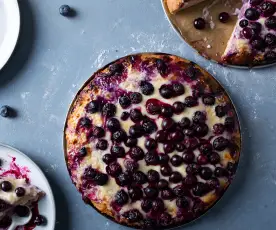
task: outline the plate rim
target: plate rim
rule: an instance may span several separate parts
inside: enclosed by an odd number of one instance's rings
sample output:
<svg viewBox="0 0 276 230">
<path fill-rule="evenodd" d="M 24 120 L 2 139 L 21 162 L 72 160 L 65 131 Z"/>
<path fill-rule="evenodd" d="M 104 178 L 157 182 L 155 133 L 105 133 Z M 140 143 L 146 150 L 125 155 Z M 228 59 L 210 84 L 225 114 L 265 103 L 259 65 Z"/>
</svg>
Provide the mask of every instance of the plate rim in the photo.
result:
<svg viewBox="0 0 276 230">
<path fill-rule="evenodd" d="M 51 194 L 47 193 L 47 195 L 53 205 L 53 211 L 52 209 L 53 215 L 53 226 L 50 226 L 50 229 L 54 230 L 55 229 L 56 221 L 56 206 L 53 192 L 49 182 L 43 171 L 41 169 L 31 158 L 19 150 L 9 145 L 2 143 L 0 143 L 0 147 L 4 147 L 9 149 L 17 153 L 22 156 L 27 160 L 31 162 L 36 169 L 37 170 L 39 171 L 44 178 L 46 185 L 47 188 L 50 193 Z"/>
<path fill-rule="evenodd" d="M 8 22 L 11 21 L 12 25 L 8 27 L 7 31 L 5 33 L 4 39 L 1 45 L 0 46 L 0 52 L 2 53 L 0 57 L 0 70 L 5 66 L 12 55 L 16 47 L 19 38 L 21 21 L 19 5 L 17 0 L 3 0 L 3 2 L 4 6 L 12 12 L 13 14 L 8 17 Z"/>
<path fill-rule="evenodd" d="M 237 69 L 261 69 L 270 67 L 276 65 L 276 60 L 274 63 L 270 63 L 262 65 L 252 66 L 243 66 L 227 64 L 223 63 L 218 63 L 220 62 L 216 61 L 213 59 L 203 55 L 196 49 L 185 40 L 185 39 L 181 34 L 181 33 L 176 27 L 172 21 L 173 20 L 170 20 L 166 7 L 165 2 L 167 0 L 160 0 L 165 16 L 169 23 L 171 27 L 181 40 L 185 42 L 191 49 L 205 59 L 205 60 L 210 61 L 221 66 L 225 67 L 229 67 Z"/>
<path fill-rule="evenodd" d="M 106 68 L 113 63 L 117 62 L 118 60 L 126 58 L 133 55 L 141 55 L 145 54 L 156 55 L 168 55 L 177 57 L 194 63 L 209 74 L 219 85 L 225 92 L 234 109 L 238 124 L 239 134 L 239 142 L 240 150 L 237 162 L 237 168 L 235 173 L 233 176 L 232 182 L 224 189 L 223 194 L 220 198 L 213 203 L 208 210 L 206 210 L 203 214 L 189 222 L 175 226 L 170 226 L 159 229 L 164 229 L 169 230 L 178 229 L 182 227 L 187 227 L 196 221 L 202 218 L 208 214 L 225 196 L 225 193 L 229 191 L 230 187 L 234 187 L 232 185 L 236 178 L 240 168 L 241 156 L 244 153 L 243 142 L 242 124 L 241 121 L 240 114 L 230 95 L 221 82 L 212 74 L 203 67 L 195 62 L 191 61 L 190 60 L 175 54 L 172 54 L 164 52 L 137 52 L 135 53 L 131 53 L 117 58 L 111 61 L 106 64 L 102 65 L 102 67 L 96 69 L 90 77 L 82 83 L 68 107 L 68 109 L 64 123 L 62 142 L 63 140 L 63 148 L 64 160 L 71 182 L 72 180 L 70 174 L 70 172 L 67 161 L 67 151 L 66 132 L 67 124 L 69 115 L 76 100 L 79 94 L 87 85 L 93 78 L 95 74 L 101 71 Z M 134 226 L 130 226 L 126 224 L 117 222 L 114 218 L 100 211 L 90 202 L 87 204 L 92 207 L 95 211 L 118 225 L 127 227 L 131 229 L 141 229 Z M 80 193 L 76 187 L 78 194 Z"/>
</svg>

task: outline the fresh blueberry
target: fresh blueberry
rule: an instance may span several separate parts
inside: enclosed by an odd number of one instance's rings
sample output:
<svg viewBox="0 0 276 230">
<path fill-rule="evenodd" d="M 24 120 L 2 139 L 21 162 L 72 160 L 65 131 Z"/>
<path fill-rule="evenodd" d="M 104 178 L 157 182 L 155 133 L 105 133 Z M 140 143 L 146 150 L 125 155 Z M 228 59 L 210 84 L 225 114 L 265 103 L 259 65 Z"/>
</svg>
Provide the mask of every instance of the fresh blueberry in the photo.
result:
<svg viewBox="0 0 276 230">
<path fill-rule="evenodd" d="M 62 5 L 59 9 L 59 11 L 61 15 L 66 17 L 71 16 L 72 12 L 72 10 L 70 6 L 68 5 Z"/>
</svg>

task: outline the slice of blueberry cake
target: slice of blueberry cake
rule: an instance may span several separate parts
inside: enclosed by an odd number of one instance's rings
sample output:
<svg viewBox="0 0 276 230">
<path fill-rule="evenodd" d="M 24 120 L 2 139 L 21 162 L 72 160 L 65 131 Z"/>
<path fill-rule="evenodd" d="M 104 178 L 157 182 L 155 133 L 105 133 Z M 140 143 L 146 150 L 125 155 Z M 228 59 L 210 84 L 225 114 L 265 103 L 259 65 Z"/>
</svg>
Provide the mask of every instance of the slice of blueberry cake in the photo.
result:
<svg viewBox="0 0 276 230">
<path fill-rule="evenodd" d="M 32 204 L 40 199 L 45 195 L 44 192 L 35 186 L 31 185 L 25 181 L 27 180 L 25 179 L 17 179 L 12 176 L 0 176 L 0 227 L 1 225 L 1 220 L 7 217 L 12 215 L 17 207 L 20 206 L 25 206 L 32 207 Z"/>
<path fill-rule="evenodd" d="M 239 65 L 254 65 L 270 63 L 276 61 L 276 0 L 247 0 L 241 9 L 236 26 L 228 43 L 224 54 L 223 55 L 223 61 L 230 64 Z"/>
<path fill-rule="evenodd" d="M 64 143 L 67 166 L 72 180 L 86 203 L 90 204 L 103 214 L 124 225 L 140 228 L 164 228 L 181 225 L 190 222 L 203 214 L 220 198 L 232 180 L 236 170 L 240 152 L 240 133 L 238 120 L 233 105 L 224 90 L 212 76 L 195 64 L 175 56 L 163 54 L 140 54 L 122 58 L 112 63 L 95 73 L 78 93 L 69 111 L 65 127 Z"/>
</svg>

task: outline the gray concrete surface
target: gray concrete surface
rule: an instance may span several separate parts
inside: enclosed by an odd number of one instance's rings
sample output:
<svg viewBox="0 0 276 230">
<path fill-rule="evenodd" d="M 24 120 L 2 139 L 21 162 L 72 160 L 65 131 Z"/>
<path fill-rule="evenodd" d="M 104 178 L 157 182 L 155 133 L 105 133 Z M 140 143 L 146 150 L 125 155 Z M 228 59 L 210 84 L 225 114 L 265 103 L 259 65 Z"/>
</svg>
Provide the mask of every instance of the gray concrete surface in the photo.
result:
<svg viewBox="0 0 276 230">
<path fill-rule="evenodd" d="M 66 169 L 63 157 L 62 140 L 63 125 L 69 105 L 78 89 L 95 70 L 118 57 L 131 53 L 146 51 L 156 51 L 172 53 L 190 59 L 205 68 L 219 80 L 228 91 L 236 105 L 241 118 L 243 138 L 243 152 L 239 171 L 233 184 L 222 199 L 206 216 L 185 228 L 191 230 L 246 230 L 275 229 L 274 224 L 276 213 L 275 203 L 276 195 L 276 138 L 275 134 L 276 92 L 276 67 L 254 70 L 242 70 L 223 67 L 206 60 L 198 55 L 177 36 L 166 19 L 159 0 L 65 0 L 21 0 L 22 28 L 20 38 L 15 52 L 8 64 L 0 73 L 0 104 L 7 104 L 18 110 L 18 117 L 14 119 L 0 119 L 0 142 L 14 146 L 28 155 L 42 168 L 51 183 L 55 196 L 57 208 L 57 230 L 113 230 L 126 228 L 109 221 L 89 207 L 84 205 L 74 186 L 72 185 Z M 70 5 L 78 11 L 77 17 L 70 19 L 60 16 L 58 10 L 60 5 L 65 3 Z"/>
</svg>

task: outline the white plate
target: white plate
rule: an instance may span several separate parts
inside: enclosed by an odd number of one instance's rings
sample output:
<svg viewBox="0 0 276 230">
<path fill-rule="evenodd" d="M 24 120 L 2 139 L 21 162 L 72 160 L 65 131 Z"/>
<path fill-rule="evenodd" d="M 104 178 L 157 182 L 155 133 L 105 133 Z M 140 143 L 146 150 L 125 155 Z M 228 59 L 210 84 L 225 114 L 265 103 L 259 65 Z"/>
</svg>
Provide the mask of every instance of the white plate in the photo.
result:
<svg viewBox="0 0 276 230">
<path fill-rule="evenodd" d="M 54 230 L 55 225 L 56 211 L 53 194 L 49 184 L 45 176 L 39 167 L 28 157 L 24 154 L 17 150 L 11 147 L 1 144 L 0 145 L 0 157 L 3 161 L 3 168 L 7 170 L 12 159 L 11 157 L 15 157 L 16 159 L 15 163 L 22 167 L 27 167 L 30 171 L 28 174 L 30 180 L 32 184 L 38 187 L 44 191 L 47 195 L 38 203 L 39 209 L 39 213 L 47 218 L 47 226 L 37 226 L 34 230 Z"/>
<path fill-rule="evenodd" d="M 18 4 L 17 0 L 0 0 L 0 71 L 7 62 L 12 54 L 14 50 L 19 36 L 20 26 L 20 13 Z"/>
</svg>

